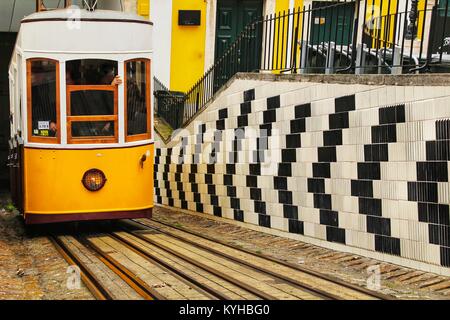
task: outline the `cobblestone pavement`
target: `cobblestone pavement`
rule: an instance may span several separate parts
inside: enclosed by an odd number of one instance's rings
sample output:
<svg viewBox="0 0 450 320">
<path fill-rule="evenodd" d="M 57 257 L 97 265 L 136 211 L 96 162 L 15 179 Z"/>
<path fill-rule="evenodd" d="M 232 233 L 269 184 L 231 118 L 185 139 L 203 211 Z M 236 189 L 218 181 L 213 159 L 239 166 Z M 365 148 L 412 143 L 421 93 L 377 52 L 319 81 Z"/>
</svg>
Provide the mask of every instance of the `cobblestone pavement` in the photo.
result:
<svg viewBox="0 0 450 320">
<path fill-rule="evenodd" d="M 55 299 L 60 300 L 77 299 L 94 299 L 83 283 L 79 289 L 67 289 L 67 283 L 68 276 L 67 271 L 68 265 L 56 250 L 51 242 L 45 236 L 33 236 L 26 232 L 21 216 L 17 214 L 4 209 L 5 200 L 0 206 L 0 299 Z"/>
<path fill-rule="evenodd" d="M 186 213 L 161 207 L 155 207 L 153 212 L 154 218 L 196 232 L 203 234 L 258 253 L 268 255 L 309 268 L 316 271 L 333 276 L 352 283 L 367 287 L 369 277 L 368 268 L 380 270 L 381 285 L 376 290 L 391 295 L 401 299 L 450 299 L 450 278 L 403 267 L 352 254 L 335 251 L 304 243 L 300 241 L 279 237 L 241 227 L 233 223 L 228 223 L 226 219 L 212 217 L 208 215 L 192 213 Z"/>
</svg>

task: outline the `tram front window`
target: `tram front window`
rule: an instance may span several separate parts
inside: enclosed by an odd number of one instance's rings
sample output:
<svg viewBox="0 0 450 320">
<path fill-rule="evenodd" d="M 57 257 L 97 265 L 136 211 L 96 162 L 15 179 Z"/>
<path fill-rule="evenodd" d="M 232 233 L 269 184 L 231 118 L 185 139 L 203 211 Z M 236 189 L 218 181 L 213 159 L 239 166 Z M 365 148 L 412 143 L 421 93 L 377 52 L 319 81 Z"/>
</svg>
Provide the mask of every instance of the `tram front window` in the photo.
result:
<svg viewBox="0 0 450 320">
<path fill-rule="evenodd" d="M 31 120 L 28 128 L 30 141 L 34 142 L 55 143 L 55 139 L 59 137 L 58 122 L 58 107 L 59 102 L 58 95 L 58 64 L 56 61 L 44 59 L 32 59 L 27 62 L 29 94 L 28 101 L 29 108 L 28 111 L 31 115 Z"/>
<path fill-rule="evenodd" d="M 68 137 L 69 143 L 98 142 L 117 142 L 117 84 L 115 78 L 117 74 L 117 61 L 91 59 L 68 61 L 66 65 L 67 103 Z"/>
</svg>

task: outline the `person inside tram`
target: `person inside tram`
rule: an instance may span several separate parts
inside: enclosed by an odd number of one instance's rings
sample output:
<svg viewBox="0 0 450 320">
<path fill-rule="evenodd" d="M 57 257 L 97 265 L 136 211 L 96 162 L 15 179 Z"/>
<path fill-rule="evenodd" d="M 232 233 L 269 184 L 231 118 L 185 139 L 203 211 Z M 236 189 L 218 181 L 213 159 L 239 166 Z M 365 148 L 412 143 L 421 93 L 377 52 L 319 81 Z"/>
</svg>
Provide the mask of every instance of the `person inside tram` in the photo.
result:
<svg viewBox="0 0 450 320">
<path fill-rule="evenodd" d="M 112 91 L 92 90 L 75 91 L 71 95 L 71 115 L 110 115 L 114 114 L 114 100 Z M 123 83 L 119 75 L 115 75 L 115 68 L 111 65 L 105 64 L 101 66 L 101 72 L 95 71 L 92 66 L 86 68 L 83 73 L 82 79 L 77 81 L 74 78 L 75 71 L 68 68 L 66 75 L 66 85 L 80 84 L 77 82 L 83 82 L 89 84 L 118 86 Z M 99 121 L 97 122 L 89 122 L 77 123 L 72 128 L 72 133 L 74 137 L 91 136 L 114 136 L 114 131 L 113 122 L 109 121 Z"/>
</svg>

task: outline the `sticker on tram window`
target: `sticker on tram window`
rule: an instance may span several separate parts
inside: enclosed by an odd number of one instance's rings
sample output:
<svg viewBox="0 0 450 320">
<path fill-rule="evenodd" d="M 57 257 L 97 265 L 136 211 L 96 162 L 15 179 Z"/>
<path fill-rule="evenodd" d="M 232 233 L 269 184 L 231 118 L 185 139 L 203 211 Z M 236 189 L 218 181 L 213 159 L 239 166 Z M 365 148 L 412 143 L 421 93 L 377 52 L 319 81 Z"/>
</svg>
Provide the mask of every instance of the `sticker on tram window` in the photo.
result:
<svg viewBox="0 0 450 320">
<path fill-rule="evenodd" d="M 50 122 L 48 121 L 38 121 L 38 129 L 41 130 L 48 130 L 50 127 Z"/>
<path fill-rule="evenodd" d="M 38 129 L 34 129 L 33 132 L 34 135 L 38 135 L 39 134 L 39 130 Z"/>
<path fill-rule="evenodd" d="M 49 136 L 49 131 L 47 130 L 40 130 L 40 135 L 43 136 Z"/>
</svg>

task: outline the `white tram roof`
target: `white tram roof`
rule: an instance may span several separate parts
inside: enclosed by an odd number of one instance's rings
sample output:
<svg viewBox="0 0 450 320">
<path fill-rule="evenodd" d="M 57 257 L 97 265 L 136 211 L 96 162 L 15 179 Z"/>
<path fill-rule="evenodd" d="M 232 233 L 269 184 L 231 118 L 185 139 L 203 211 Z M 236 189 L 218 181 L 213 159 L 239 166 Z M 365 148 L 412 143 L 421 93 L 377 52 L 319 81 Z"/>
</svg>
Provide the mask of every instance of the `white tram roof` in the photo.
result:
<svg viewBox="0 0 450 320">
<path fill-rule="evenodd" d="M 126 13 L 118 11 L 100 10 L 90 11 L 83 9 L 76 10 L 68 8 L 64 9 L 34 13 L 26 17 L 21 21 L 21 25 L 17 40 L 17 48 L 23 52 L 49 54 L 79 54 L 88 53 L 92 54 L 147 53 L 152 52 L 152 23 L 136 14 Z"/>
</svg>

